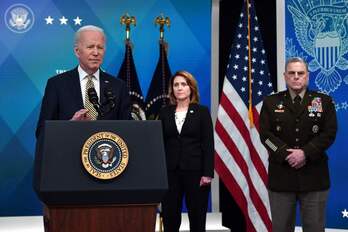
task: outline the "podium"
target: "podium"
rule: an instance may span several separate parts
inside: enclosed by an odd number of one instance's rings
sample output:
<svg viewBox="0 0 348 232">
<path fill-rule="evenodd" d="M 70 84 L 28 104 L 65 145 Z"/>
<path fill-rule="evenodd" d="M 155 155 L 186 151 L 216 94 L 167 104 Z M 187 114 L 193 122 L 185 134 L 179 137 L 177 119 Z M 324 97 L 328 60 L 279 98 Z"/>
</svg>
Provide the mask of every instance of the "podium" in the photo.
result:
<svg viewBox="0 0 348 232">
<path fill-rule="evenodd" d="M 44 204 L 44 221 L 45 231 L 54 232 L 76 232 L 81 231 L 86 232 L 143 231 L 155 231 L 156 208 L 168 188 L 166 167 L 161 125 L 161 121 L 95 121 L 91 122 L 61 121 L 46 121 L 45 128 L 37 143 L 34 172 L 34 189 L 40 199 Z M 89 173 L 82 162 L 82 149 L 90 137 L 100 132 L 113 133 L 122 138 L 128 148 L 128 163 L 121 174 L 111 179 L 99 179 Z"/>
</svg>

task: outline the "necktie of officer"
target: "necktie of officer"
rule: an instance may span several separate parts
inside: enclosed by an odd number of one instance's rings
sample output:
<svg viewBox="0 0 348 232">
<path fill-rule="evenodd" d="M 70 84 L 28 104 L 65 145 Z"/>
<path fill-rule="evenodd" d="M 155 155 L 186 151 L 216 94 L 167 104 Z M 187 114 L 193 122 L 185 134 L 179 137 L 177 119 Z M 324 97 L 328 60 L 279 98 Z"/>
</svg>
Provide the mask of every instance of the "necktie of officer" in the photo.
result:
<svg viewBox="0 0 348 232">
<path fill-rule="evenodd" d="M 299 112 L 301 108 L 301 97 L 299 95 L 296 95 L 295 99 L 294 97 L 294 108 L 296 112 Z"/>
<path fill-rule="evenodd" d="M 85 104 L 84 102 L 85 109 L 88 109 L 87 116 L 92 120 L 96 120 L 98 115 L 98 114 L 92 103 L 90 102 L 88 93 L 88 89 L 93 88 L 94 88 L 94 84 L 92 80 L 92 78 L 95 76 L 91 75 L 88 75 L 87 78 L 88 79 L 86 84 L 85 93 Z"/>
</svg>

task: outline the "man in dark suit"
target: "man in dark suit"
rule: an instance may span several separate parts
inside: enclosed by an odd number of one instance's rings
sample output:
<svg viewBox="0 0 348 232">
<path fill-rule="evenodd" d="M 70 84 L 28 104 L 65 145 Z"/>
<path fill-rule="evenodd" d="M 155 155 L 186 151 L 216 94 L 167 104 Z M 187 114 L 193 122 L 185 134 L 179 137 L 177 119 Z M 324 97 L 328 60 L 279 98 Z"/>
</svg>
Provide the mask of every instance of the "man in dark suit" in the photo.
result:
<svg viewBox="0 0 348 232">
<path fill-rule="evenodd" d="M 102 119 L 107 120 L 130 119 L 130 103 L 125 84 L 122 80 L 115 78 L 101 70 L 100 67 L 103 61 L 105 50 L 105 35 L 102 29 L 95 26 L 89 25 L 80 28 L 75 35 L 74 52 L 79 61 L 78 67 L 53 77 L 48 80 L 42 102 L 40 114 L 36 131 L 36 138 L 42 132 L 45 120 L 91 120 Z M 105 111 L 103 115 L 95 109 L 89 100 L 89 96 L 87 91 L 90 88 L 94 89 L 98 97 L 100 105 L 105 105 Z"/>
<path fill-rule="evenodd" d="M 304 232 L 324 232 L 325 224 L 325 213 L 328 191 L 330 186 L 328 164 L 328 158 L 326 151 L 335 140 L 337 128 L 337 123 L 335 107 L 331 97 L 322 93 L 311 91 L 307 89 L 309 76 L 307 63 L 302 59 L 297 57 L 287 60 L 284 75 L 288 90 L 266 97 L 263 103 L 260 116 L 260 134 L 261 140 L 269 152 L 269 167 L 268 171 L 269 181 L 268 185 L 273 227 L 272 232 L 294 231 L 296 214 L 296 205 L 298 201 L 300 205 L 302 227 Z"/>
</svg>

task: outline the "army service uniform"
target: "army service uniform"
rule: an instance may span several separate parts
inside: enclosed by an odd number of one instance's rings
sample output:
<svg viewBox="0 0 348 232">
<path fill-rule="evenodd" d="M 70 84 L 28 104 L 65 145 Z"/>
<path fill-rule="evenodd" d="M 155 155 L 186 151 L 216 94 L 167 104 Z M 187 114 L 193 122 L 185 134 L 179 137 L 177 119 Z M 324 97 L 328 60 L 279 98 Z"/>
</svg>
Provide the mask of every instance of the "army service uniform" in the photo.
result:
<svg viewBox="0 0 348 232">
<path fill-rule="evenodd" d="M 304 95 L 300 106 L 298 110 L 292 101 L 289 91 L 285 91 L 274 94 L 265 98 L 263 104 L 260 115 L 260 133 L 261 141 L 269 152 L 268 185 L 268 190 L 276 192 L 286 192 L 301 193 L 306 192 L 321 191 L 329 189 L 330 185 L 328 165 L 328 158 L 325 152 L 334 141 L 337 129 L 337 123 L 335 107 L 331 97 L 324 94 L 307 90 Z M 298 169 L 291 167 L 285 159 L 291 153 L 286 150 L 291 148 L 298 149 L 303 149 L 307 163 L 302 167 Z"/>
</svg>

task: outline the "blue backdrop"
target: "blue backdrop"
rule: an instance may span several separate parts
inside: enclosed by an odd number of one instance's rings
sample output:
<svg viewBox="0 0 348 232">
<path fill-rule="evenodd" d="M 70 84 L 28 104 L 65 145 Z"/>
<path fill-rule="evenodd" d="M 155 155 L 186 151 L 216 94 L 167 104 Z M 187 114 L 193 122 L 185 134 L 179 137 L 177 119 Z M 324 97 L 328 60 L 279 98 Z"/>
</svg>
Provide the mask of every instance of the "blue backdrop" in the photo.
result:
<svg viewBox="0 0 348 232">
<path fill-rule="evenodd" d="M 0 0 L 0 7 L 0 150 L 0 216 L 19 215 L 34 215 L 41 214 L 41 205 L 32 189 L 32 168 L 34 156 L 35 139 L 34 134 L 44 88 L 48 78 L 62 71 L 74 68 L 77 62 L 73 53 L 73 34 L 82 25 L 93 24 L 104 28 L 107 36 L 107 49 L 103 66 L 105 70 L 113 75 L 117 75 L 124 53 L 124 42 L 125 34 L 124 29 L 120 24 L 120 17 L 127 12 L 137 18 L 137 26 L 131 30 L 131 39 L 134 45 L 133 53 L 140 84 L 145 97 L 159 56 L 159 30 L 154 24 L 154 18 L 162 13 L 170 17 L 172 24 L 170 28 L 165 30 L 165 38 L 169 45 L 168 59 L 172 72 L 181 69 L 185 69 L 193 73 L 199 82 L 202 104 L 210 106 L 210 20 L 211 0 L 205 0 L 116 0 L 112 1 L 104 0 L 82 0 L 70 1 L 48 0 Z"/>
<path fill-rule="evenodd" d="M 319 90 L 332 96 L 335 101 L 338 120 L 338 134 L 335 143 L 329 150 L 329 163 L 331 182 L 327 212 L 327 227 L 336 228 L 348 228 L 348 198 L 346 197 L 348 192 L 348 175 L 347 168 L 348 158 L 346 149 L 348 133 L 348 125 L 347 121 L 348 115 L 347 93 L 348 89 L 348 60 L 347 62 L 348 42 L 347 1 L 341 0 L 285 0 L 286 30 L 286 58 L 294 56 L 299 56 L 304 57 L 309 64 L 310 74 L 310 88 Z"/>
</svg>

